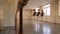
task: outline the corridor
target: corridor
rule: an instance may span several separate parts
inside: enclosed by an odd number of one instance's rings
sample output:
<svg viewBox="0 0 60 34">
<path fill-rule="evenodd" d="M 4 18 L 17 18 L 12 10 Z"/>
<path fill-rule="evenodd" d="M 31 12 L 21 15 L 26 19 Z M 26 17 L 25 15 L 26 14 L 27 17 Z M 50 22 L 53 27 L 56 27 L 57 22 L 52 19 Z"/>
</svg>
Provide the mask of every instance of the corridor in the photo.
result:
<svg viewBox="0 0 60 34">
<path fill-rule="evenodd" d="M 16 34 L 22 33 L 22 31 L 23 29 L 23 34 L 60 34 L 60 0 L 28 0 L 24 1 L 20 0 L 0 0 L 0 34 L 14 34 L 18 33 Z M 21 1 L 21 2 L 20 3 L 20 1 Z M 22 27 L 23 27 L 24 28 L 22 28 Z"/>
</svg>

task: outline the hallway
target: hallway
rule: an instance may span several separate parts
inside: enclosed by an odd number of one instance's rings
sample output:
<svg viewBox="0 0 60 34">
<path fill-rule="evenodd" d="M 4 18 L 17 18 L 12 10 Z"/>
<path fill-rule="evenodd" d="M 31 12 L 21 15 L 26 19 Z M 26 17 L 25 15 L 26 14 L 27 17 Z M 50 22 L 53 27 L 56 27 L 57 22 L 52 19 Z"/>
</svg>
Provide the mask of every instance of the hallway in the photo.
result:
<svg viewBox="0 0 60 34">
<path fill-rule="evenodd" d="M 47 22 L 45 22 L 34 20 L 24 20 L 23 23 L 24 21 L 23 26 L 23 28 L 24 34 L 60 34 L 60 24 L 55 24 Z M 3 29 L 5 30 L 0 31 L 0 34 L 15 34 L 15 32 L 14 28 L 10 27 L 6 28 Z"/>
<path fill-rule="evenodd" d="M 27 0 L 28 2 L 26 2 L 24 1 L 22 4 L 20 4 L 19 0 L 0 0 L 0 34 L 16 34 L 19 31 L 19 33 L 22 33 L 22 30 L 23 30 L 23 34 L 60 34 L 60 0 L 29 0 L 29 1 Z M 24 4 L 25 6 L 23 7 L 23 10 L 22 10 L 22 6 L 23 6 L 22 4 Z M 15 27 L 17 29 L 17 32 L 16 32 Z M 28 3 L 25 5 L 25 3 Z M 22 28 L 22 26 L 24 27 Z M 22 19 L 24 19 L 22 20 Z M 21 0 L 20 0 L 21 1 Z M 24 2 L 25 2 L 25 3 Z M 20 10 L 21 9 L 21 10 Z M 20 10 L 20 11 L 19 10 Z M 20 20 L 19 20 L 20 19 Z M 37 20 L 38 19 L 38 20 Z M 20 29 L 20 30 L 19 30 Z"/>
</svg>

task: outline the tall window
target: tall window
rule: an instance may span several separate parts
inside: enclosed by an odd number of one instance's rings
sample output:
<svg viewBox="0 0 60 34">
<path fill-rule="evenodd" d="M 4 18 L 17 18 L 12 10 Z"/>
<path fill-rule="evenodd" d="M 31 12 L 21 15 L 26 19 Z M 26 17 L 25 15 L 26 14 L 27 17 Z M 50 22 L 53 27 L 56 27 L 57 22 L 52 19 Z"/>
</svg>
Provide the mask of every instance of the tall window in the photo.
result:
<svg viewBox="0 0 60 34">
<path fill-rule="evenodd" d="M 45 15 L 50 16 L 50 4 L 43 6 L 43 10 Z"/>
</svg>

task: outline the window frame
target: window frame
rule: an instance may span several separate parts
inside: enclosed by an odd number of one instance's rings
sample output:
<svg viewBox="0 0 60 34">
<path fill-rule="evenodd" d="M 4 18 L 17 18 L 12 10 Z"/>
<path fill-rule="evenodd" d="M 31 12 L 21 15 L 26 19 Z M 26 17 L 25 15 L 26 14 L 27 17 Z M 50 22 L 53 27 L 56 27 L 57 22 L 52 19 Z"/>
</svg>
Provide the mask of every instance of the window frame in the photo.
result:
<svg viewBox="0 0 60 34">
<path fill-rule="evenodd" d="M 47 9 L 49 7 L 51 8 L 51 6 L 47 6 L 47 5 L 50 5 L 50 4 L 48 4 L 43 6 L 43 9 L 46 9 L 46 13 L 45 16 L 50 16 L 51 15 L 51 9 L 50 9 L 50 15 L 47 14 Z M 47 7 L 44 7 L 44 6 L 47 6 Z"/>
</svg>

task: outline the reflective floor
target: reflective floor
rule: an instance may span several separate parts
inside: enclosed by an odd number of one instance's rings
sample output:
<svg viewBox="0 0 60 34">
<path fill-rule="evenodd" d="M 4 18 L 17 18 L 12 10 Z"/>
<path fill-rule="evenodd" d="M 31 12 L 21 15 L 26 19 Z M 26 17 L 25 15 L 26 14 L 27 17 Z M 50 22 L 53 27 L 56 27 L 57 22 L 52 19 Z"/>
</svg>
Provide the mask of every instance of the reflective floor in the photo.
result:
<svg viewBox="0 0 60 34">
<path fill-rule="evenodd" d="M 56 24 L 45 22 L 33 20 L 24 20 L 23 25 L 23 31 L 24 33 L 22 34 L 60 34 L 60 25 L 58 24 Z M 0 34 L 15 34 L 15 30 L 10 28 L 6 29 L 2 31 L 0 31 Z"/>
</svg>

